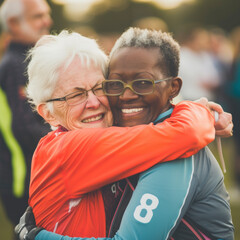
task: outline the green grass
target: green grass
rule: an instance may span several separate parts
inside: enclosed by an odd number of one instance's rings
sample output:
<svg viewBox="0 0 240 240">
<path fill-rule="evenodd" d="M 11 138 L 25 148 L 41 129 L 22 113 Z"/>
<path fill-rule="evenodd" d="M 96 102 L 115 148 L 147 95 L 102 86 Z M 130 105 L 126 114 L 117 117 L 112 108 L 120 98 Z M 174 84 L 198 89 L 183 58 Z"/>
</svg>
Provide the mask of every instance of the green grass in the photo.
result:
<svg viewBox="0 0 240 240">
<path fill-rule="evenodd" d="M 0 239 L 3 240 L 11 240 L 15 239 L 13 237 L 13 228 L 10 222 L 7 220 L 4 209 L 3 208 L 1 202 L 0 203 Z"/>
<path fill-rule="evenodd" d="M 238 199 L 232 199 L 231 201 L 231 190 L 235 188 L 236 186 L 234 180 L 233 174 L 234 160 L 234 148 L 233 139 L 222 139 L 222 141 L 223 153 L 226 165 L 227 172 L 225 174 L 225 183 L 226 187 L 229 192 L 230 196 L 230 200 L 232 215 L 234 225 L 235 229 L 235 240 L 240 240 L 240 198 Z M 217 152 L 216 145 L 216 141 L 215 141 L 209 145 L 210 148 L 214 154 L 217 159 L 218 160 L 219 160 L 219 156 Z"/>
<path fill-rule="evenodd" d="M 231 204 L 232 213 L 233 221 L 235 228 L 235 240 L 240 240 L 240 205 L 239 203 L 237 204 Z"/>
<path fill-rule="evenodd" d="M 227 171 L 225 175 L 225 184 L 228 190 L 232 189 L 234 187 L 233 172 L 233 160 L 234 152 L 233 143 L 231 139 L 222 139 L 223 153 L 226 165 Z M 0 239 L 3 240 L 13 240 L 12 226 L 6 218 L 4 210 L 0 202 Z M 235 228 L 235 240 L 240 240 L 240 198 L 239 201 L 237 201 L 231 202 L 232 215 Z M 216 148 L 216 142 L 213 142 L 210 146 L 210 148 L 216 157 L 218 160 L 219 158 Z"/>
</svg>

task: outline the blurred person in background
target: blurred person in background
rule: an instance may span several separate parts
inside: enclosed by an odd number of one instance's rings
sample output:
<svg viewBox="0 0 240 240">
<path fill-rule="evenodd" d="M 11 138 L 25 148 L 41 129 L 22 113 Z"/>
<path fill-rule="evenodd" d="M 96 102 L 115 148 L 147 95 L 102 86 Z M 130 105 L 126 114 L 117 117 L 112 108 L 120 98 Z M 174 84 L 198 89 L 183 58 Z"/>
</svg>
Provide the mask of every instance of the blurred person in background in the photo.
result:
<svg viewBox="0 0 240 240">
<path fill-rule="evenodd" d="M 97 38 L 98 38 L 100 43 L 101 43 L 101 46 L 106 54 L 108 55 L 110 52 L 114 44 L 120 35 L 120 34 L 116 32 L 113 32 L 109 33 L 99 34 Z M 80 33 L 82 33 L 81 31 Z"/>
<path fill-rule="evenodd" d="M 230 73 L 231 66 L 233 58 L 233 52 L 231 44 L 229 38 L 224 30 L 220 28 L 213 27 L 208 29 L 209 37 L 209 48 L 208 48 L 211 59 L 212 58 L 213 62 L 218 74 L 220 82 L 219 87 L 215 89 L 215 100 L 222 105 L 225 109 L 229 110 L 227 99 L 226 88 L 229 83 Z"/>
<path fill-rule="evenodd" d="M 236 186 L 231 193 L 233 197 L 239 201 L 240 197 L 240 27 L 237 27 L 231 32 L 230 37 L 231 41 L 233 45 L 234 53 L 233 64 L 232 62 L 231 77 L 229 83 L 228 81 L 227 91 L 229 99 L 229 105 L 228 103 L 229 110 L 232 114 L 234 126 L 234 131 L 233 138 L 234 136 L 235 149 L 234 172 L 236 184 Z"/>
<path fill-rule="evenodd" d="M 180 92 L 184 100 L 195 100 L 201 97 L 205 97 L 211 100 L 216 101 L 216 97 L 215 92 L 221 84 L 221 80 L 213 60 L 209 52 L 209 34 L 207 30 L 201 27 L 192 26 L 187 26 L 179 31 L 178 35 L 178 39 L 181 46 L 179 75 L 183 80 L 183 86 L 181 92 Z"/>
<path fill-rule="evenodd" d="M 49 30 L 52 24 L 52 20 L 50 16 L 50 8 L 45 0 L 5 0 L 2 4 L 0 10 L 0 20 L 3 31 L 7 33 L 10 37 L 10 42 L 0 62 L 0 96 L 1 100 L 0 109 L 1 114 L 0 129 L 0 196 L 8 218 L 15 225 L 26 208 L 28 201 L 28 191 L 30 175 L 31 161 L 33 153 L 40 138 L 45 135 L 50 129 L 37 114 L 33 113 L 31 108 L 26 98 L 25 87 L 27 80 L 25 73 L 27 64 L 25 60 L 27 51 L 31 48 L 42 35 L 49 34 Z"/>
<path fill-rule="evenodd" d="M 137 27 L 141 29 L 149 29 L 158 31 L 160 30 L 164 32 L 166 32 L 168 31 L 168 27 L 167 23 L 163 20 L 157 17 L 145 17 L 137 20 L 133 23 L 133 27 Z"/>
<path fill-rule="evenodd" d="M 1 59 L 4 53 L 5 52 L 10 40 L 10 35 L 8 33 L 4 32 L 3 33 L 1 29 L 0 32 L 1 32 L 0 37 L 0 44 L 1 42 L 0 47 L 0 62 L 1 60 Z"/>
</svg>

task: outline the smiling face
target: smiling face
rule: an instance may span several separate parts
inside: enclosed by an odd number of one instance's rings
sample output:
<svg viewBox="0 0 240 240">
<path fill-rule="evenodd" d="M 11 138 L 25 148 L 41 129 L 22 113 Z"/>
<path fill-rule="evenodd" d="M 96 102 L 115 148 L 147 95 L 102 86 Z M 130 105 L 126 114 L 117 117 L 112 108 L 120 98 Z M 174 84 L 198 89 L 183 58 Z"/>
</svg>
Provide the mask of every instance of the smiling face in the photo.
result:
<svg viewBox="0 0 240 240">
<path fill-rule="evenodd" d="M 173 80 L 160 82 L 155 85 L 154 92 L 148 95 L 143 96 L 133 93 L 128 87 L 121 96 L 108 97 L 116 125 L 121 126 L 133 126 L 141 124 L 146 124 L 152 122 L 157 118 L 159 114 L 169 109 L 171 105 L 169 99 L 171 99 L 177 95 L 181 86 L 181 80 L 178 78 L 173 78 Z M 110 61 L 108 79 L 118 79 L 128 83 L 129 82 L 136 79 L 148 79 L 157 80 L 169 77 L 165 75 L 159 66 L 159 50 L 155 48 L 148 49 L 131 47 L 126 47 L 116 51 Z M 164 69 L 165 65 L 161 68 Z"/>
<path fill-rule="evenodd" d="M 53 101 L 53 113 L 46 114 L 44 110 L 44 104 L 37 108 L 39 112 L 45 119 L 48 122 L 53 126 L 62 126 L 68 130 L 72 130 L 82 128 L 103 128 L 108 127 L 112 125 L 112 116 L 109 105 L 108 100 L 106 96 L 95 96 L 92 91 L 88 91 L 88 95 L 87 100 L 76 105 L 69 106 L 66 101 Z M 59 77 L 56 88 L 51 98 L 60 98 L 79 90 L 88 90 L 93 88 L 104 80 L 104 77 L 101 68 L 96 66 L 92 63 L 88 66 L 82 64 L 78 57 L 75 57 L 71 64 L 69 65 L 67 69 L 60 71 Z"/>
</svg>

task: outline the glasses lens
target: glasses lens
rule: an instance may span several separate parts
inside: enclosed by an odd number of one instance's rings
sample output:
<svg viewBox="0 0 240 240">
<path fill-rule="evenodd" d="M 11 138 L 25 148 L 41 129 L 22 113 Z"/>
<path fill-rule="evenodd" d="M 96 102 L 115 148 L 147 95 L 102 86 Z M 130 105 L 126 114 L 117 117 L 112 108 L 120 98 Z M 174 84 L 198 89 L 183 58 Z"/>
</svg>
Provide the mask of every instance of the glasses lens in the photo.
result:
<svg viewBox="0 0 240 240">
<path fill-rule="evenodd" d="M 69 106 L 70 105 L 76 105 L 86 100 L 86 92 L 84 91 L 80 91 L 72 93 L 67 96 L 66 95 L 66 100 Z"/>
<path fill-rule="evenodd" d="M 145 79 L 141 79 L 137 80 L 134 80 L 132 83 L 132 87 L 136 93 L 143 94 L 149 94 L 153 92 L 153 81 Z"/>
<path fill-rule="evenodd" d="M 92 90 L 96 97 L 97 96 L 103 96 L 104 94 L 103 88 L 102 84 L 98 86 Z"/>
<path fill-rule="evenodd" d="M 105 93 L 113 96 L 116 95 L 120 95 L 122 92 L 124 87 L 123 82 L 122 82 L 118 80 L 108 80 L 103 83 L 103 87 L 105 91 Z"/>
</svg>

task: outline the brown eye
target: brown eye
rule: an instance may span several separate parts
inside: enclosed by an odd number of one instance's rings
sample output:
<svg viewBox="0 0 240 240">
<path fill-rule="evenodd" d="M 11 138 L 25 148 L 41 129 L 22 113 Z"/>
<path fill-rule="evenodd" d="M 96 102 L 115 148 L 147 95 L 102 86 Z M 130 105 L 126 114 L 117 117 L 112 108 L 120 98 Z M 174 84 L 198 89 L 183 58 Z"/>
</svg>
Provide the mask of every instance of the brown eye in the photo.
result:
<svg viewBox="0 0 240 240">
<path fill-rule="evenodd" d="M 147 94 L 152 92 L 153 90 L 153 82 L 151 80 L 145 79 L 141 79 L 133 81 L 132 86 L 135 92 L 139 93 L 140 94 Z"/>
</svg>

